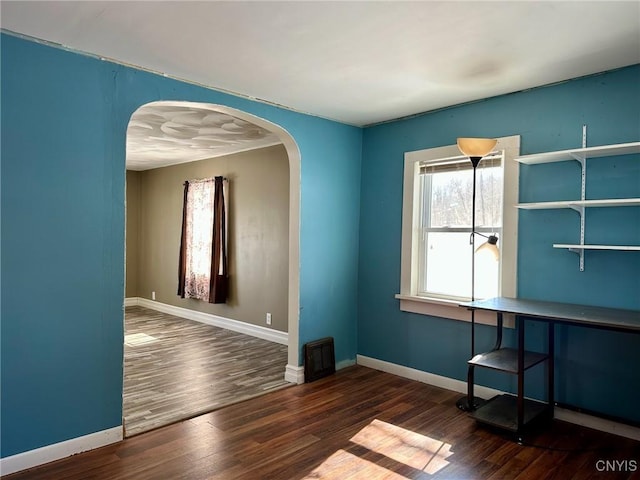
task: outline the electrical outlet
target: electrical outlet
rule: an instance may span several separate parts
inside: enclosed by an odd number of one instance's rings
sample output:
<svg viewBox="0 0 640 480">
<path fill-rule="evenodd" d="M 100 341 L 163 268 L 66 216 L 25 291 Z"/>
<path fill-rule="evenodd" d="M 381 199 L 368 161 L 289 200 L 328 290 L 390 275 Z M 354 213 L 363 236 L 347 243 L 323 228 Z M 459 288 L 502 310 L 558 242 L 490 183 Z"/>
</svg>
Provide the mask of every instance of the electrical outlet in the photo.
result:
<svg viewBox="0 0 640 480">
<path fill-rule="evenodd" d="M 156 293 L 157 292 L 153 291 L 151 293 L 151 299 L 154 300 L 156 299 Z"/>
<path fill-rule="evenodd" d="M 266 323 L 267 325 L 271 325 L 272 321 L 272 314 L 270 313 L 266 313 Z"/>
</svg>

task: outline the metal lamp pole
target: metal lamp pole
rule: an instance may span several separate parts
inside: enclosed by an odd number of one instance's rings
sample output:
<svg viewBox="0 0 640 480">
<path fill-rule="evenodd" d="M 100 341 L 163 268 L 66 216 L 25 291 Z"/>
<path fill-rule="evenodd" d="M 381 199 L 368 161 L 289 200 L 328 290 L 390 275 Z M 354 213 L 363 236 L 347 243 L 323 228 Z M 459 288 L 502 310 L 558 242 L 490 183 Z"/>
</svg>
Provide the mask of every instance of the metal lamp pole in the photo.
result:
<svg viewBox="0 0 640 480">
<path fill-rule="evenodd" d="M 472 250 L 471 271 L 471 301 L 475 301 L 475 237 L 476 197 L 476 177 L 477 167 L 482 157 L 473 156 L 469 158 L 472 163 L 473 169 L 472 198 L 472 211 L 471 232 L 470 241 Z M 467 396 L 459 399 L 456 404 L 458 408 L 464 411 L 473 411 L 481 405 L 482 400 L 475 398 L 473 393 L 474 375 L 474 365 L 468 365 L 468 376 L 467 383 L 468 389 Z M 471 358 L 475 357 L 475 310 L 471 310 Z"/>
</svg>

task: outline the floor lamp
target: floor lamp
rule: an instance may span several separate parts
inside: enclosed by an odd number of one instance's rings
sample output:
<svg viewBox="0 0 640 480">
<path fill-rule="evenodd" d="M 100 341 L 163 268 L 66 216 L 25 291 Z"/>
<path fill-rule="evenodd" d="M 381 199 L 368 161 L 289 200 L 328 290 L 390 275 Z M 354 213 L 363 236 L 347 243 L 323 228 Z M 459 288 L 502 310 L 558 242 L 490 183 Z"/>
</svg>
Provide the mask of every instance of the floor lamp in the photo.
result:
<svg viewBox="0 0 640 480">
<path fill-rule="evenodd" d="M 491 152 L 497 143 L 496 139 L 470 138 L 458 138 L 457 143 L 459 150 L 470 159 L 473 169 L 472 198 L 472 216 L 470 242 L 472 250 L 471 269 L 471 301 L 475 301 L 475 236 L 478 235 L 487 238 L 487 242 L 477 249 L 491 249 L 497 257 L 497 239 L 496 235 L 486 236 L 475 231 L 476 227 L 475 221 L 476 209 L 476 170 L 482 158 Z M 472 411 L 479 407 L 483 403 L 482 399 L 475 398 L 473 394 L 473 365 L 468 365 L 468 392 L 467 396 L 460 398 L 456 404 L 458 408 L 464 411 Z M 471 310 L 471 358 L 475 357 L 475 310 Z"/>
</svg>

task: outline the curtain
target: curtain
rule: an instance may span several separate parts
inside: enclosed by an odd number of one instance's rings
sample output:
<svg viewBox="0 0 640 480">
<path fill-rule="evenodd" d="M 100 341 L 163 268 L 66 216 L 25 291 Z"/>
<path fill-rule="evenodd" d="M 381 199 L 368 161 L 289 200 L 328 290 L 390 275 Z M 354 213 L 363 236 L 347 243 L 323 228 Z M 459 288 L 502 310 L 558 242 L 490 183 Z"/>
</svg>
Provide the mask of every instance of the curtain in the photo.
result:
<svg viewBox="0 0 640 480">
<path fill-rule="evenodd" d="M 178 295 L 183 298 L 192 298 L 214 303 L 226 303 L 228 284 L 227 261 L 227 203 L 225 199 L 228 182 L 224 181 L 223 176 L 212 179 L 189 181 L 184 184 L 182 231 L 179 260 Z"/>
<path fill-rule="evenodd" d="M 210 276 L 209 299 L 209 303 L 226 303 L 228 286 L 227 257 L 227 220 L 225 196 L 225 183 L 222 176 L 215 177 L 214 200 L 213 208 L 214 212 L 213 219 L 212 252 Z"/>
</svg>

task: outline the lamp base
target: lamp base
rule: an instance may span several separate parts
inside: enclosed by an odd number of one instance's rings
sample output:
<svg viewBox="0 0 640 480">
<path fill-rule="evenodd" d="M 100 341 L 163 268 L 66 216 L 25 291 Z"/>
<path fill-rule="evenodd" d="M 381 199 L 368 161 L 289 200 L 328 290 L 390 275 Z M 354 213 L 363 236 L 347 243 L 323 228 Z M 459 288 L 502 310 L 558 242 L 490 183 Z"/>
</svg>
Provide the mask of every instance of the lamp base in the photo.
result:
<svg viewBox="0 0 640 480">
<path fill-rule="evenodd" d="M 456 403 L 457 408 L 461 410 L 466 412 L 470 412 L 475 410 L 484 405 L 486 401 L 478 397 L 474 397 L 473 401 L 473 405 L 469 404 L 468 396 L 464 396 L 459 399 Z"/>
</svg>

